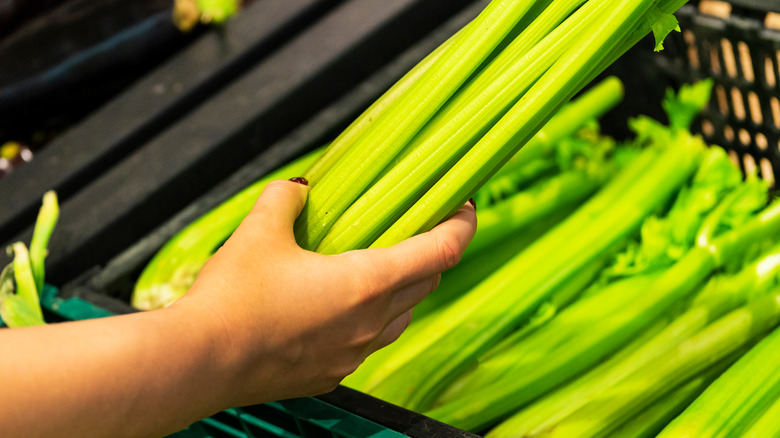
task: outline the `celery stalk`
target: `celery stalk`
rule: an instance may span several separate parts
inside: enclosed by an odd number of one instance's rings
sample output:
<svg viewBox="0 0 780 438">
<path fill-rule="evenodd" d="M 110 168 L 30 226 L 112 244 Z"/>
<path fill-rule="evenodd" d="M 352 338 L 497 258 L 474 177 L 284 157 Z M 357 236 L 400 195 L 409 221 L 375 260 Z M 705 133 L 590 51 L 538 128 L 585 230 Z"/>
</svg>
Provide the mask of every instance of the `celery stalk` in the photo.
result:
<svg viewBox="0 0 780 438">
<path fill-rule="evenodd" d="M 638 295 L 656 281 L 659 273 L 632 277 L 615 282 L 596 294 L 581 300 L 565 310 L 546 325 L 519 343 L 509 346 L 481 361 L 477 369 L 458 380 L 436 401 L 440 406 L 426 413 L 434 418 L 471 430 L 479 430 L 486 421 L 494 421 L 492 414 L 501 416 L 536 398 L 558 382 L 585 369 L 609 353 L 610 347 L 616 348 L 637 330 L 630 327 L 620 329 L 620 335 L 605 336 L 601 333 L 616 331 L 617 323 L 626 321 L 632 324 L 644 323 L 643 319 L 616 321 L 615 317 L 626 312 Z M 468 416 L 474 420 L 481 419 L 481 424 L 465 424 L 463 418 Z M 511 406 L 507 408 L 497 406 L 506 398 Z"/>
<path fill-rule="evenodd" d="M 35 222 L 30 250 L 21 242 L 14 243 L 8 250 L 14 254 L 13 262 L 4 268 L 0 274 L 0 318 L 10 327 L 19 327 L 45 324 L 39 300 L 39 292 L 43 289 L 45 271 L 44 266 L 48 243 L 59 216 L 59 209 L 56 195 L 52 190 L 44 194 L 42 204 Z"/>
<path fill-rule="evenodd" d="M 731 364 L 745 351 L 739 350 L 677 388 L 662 397 L 647 408 L 610 433 L 611 436 L 626 438 L 653 438 L 672 420 L 689 405 L 699 395 Z"/>
<path fill-rule="evenodd" d="M 486 277 L 479 280 L 495 281 L 499 271 L 506 269 L 508 273 L 513 273 L 531 263 L 538 262 L 554 255 L 553 248 L 562 243 L 567 242 L 577 236 L 587 224 L 597 219 L 602 211 L 612 205 L 616 205 L 625 187 L 634 183 L 638 174 L 658 158 L 658 148 L 652 148 L 635 157 L 626 168 L 613 178 L 608 185 L 601 189 L 598 193 L 564 221 L 533 243 L 516 257 L 525 257 L 525 262 L 516 262 L 518 267 L 510 269 L 503 267 L 505 261 L 497 262 L 495 266 L 485 270 Z M 436 318 L 439 333 L 430 332 L 422 336 L 405 333 L 401 338 L 388 348 L 398 352 L 393 355 L 382 354 L 383 361 L 374 360 L 375 354 L 366 361 L 373 364 L 369 371 L 359 369 L 361 383 L 360 387 L 370 393 L 370 388 L 374 387 L 403 366 L 408 361 L 429 346 L 429 340 L 458 325 L 460 319 L 477 306 L 481 295 L 477 292 L 470 292 L 466 295 L 472 297 L 469 304 L 455 304 L 461 306 L 464 313 L 455 313 L 451 315 L 452 325 L 447 325 L 440 317 Z M 501 252 L 501 255 L 512 257 L 516 252 L 507 247 L 507 253 Z M 494 292 L 496 287 L 483 288 L 484 293 Z M 510 280 L 503 284 L 504 289 L 512 284 Z M 523 255 L 529 251 L 534 254 L 530 256 Z M 452 312 L 447 308 L 443 313 Z M 477 286 L 476 291 L 484 286 Z"/>
<path fill-rule="evenodd" d="M 519 151 L 497 172 L 496 177 L 512 172 L 518 167 L 548 154 L 561 138 L 570 135 L 591 118 L 597 118 L 616 105 L 622 100 L 624 91 L 622 82 L 615 77 L 608 77 L 565 106 Z"/>
<path fill-rule="evenodd" d="M 585 79 L 593 76 L 601 69 L 610 51 L 624 43 L 625 37 L 641 24 L 641 20 L 654 4 L 652 0 L 628 1 L 602 4 L 601 15 L 590 24 L 581 44 L 575 45 L 565 52 L 523 96 L 443 177 L 376 241 L 370 246 L 375 247 L 390 246 L 416 234 L 430 229 L 461 206 L 470 195 L 507 161 L 543 124 L 546 120 L 584 84 Z"/>
<path fill-rule="evenodd" d="M 780 437 L 780 421 L 777 420 L 780 418 L 780 395 L 777 395 L 771 406 L 764 411 L 764 412 L 749 429 L 742 434 L 742 437 L 747 438 L 761 438 Z"/>
<path fill-rule="evenodd" d="M 376 379 L 375 372 L 386 365 L 388 360 L 408 348 L 408 343 L 414 343 L 417 334 L 451 303 L 468 291 L 556 224 L 571 213 L 571 208 L 557 211 L 549 217 L 529 227 L 520 229 L 512 236 L 487 252 L 479 253 L 460 263 L 454 268 L 444 273 L 439 287 L 414 308 L 412 323 L 397 341 L 368 357 L 356 372 L 347 377 L 342 384 L 358 390 L 366 390 L 371 386 L 367 383 Z M 603 265 L 603 261 L 599 260 L 582 270 L 559 290 L 552 293 L 548 303 L 541 305 L 545 309 L 527 325 L 538 325 L 542 323 L 541 316 L 551 317 L 556 309 L 564 308 L 598 273 Z"/>
<path fill-rule="evenodd" d="M 11 246 L 14 254 L 13 263 L 7 266 L 0 274 L 0 318 L 11 328 L 45 324 L 40 305 L 33 272 L 28 251 L 24 243 L 18 242 Z M 16 293 L 14 293 L 14 282 L 16 286 Z"/>
<path fill-rule="evenodd" d="M 607 163 L 597 169 L 601 171 L 594 175 L 587 172 L 577 170 L 563 173 L 526 191 L 521 192 L 487 210 L 478 216 L 479 231 L 469 245 L 464 256 L 466 258 L 475 253 L 495 245 L 505 239 L 516 230 L 548 214 L 557 209 L 570 205 L 576 205 L 599 188 L 615 168 Z"/>
<path fill-rule="evenodd" d="M 11 328 L 46 324 L 35 307 L 30 307 L 26 301 L 14 293 L 14 277 L 12 265 L 10 264 L 0 272 L 0 317 Z M 39 311 L 40 307 L 38 304 L 37 308 Z"/>
<path fill-rule="evenodd" d="M 49 191 L 43 195 L 42 205 L 37 216 L 29 251 L 30 255 L 30 261 L 35 282 L 35 287 L 37 291 L 43 290 L 45 272 L 44 265 L 44 261 L 47 254 L 47 247 L 57 221 L 59 216 L 59 208 L 55 192 Z"/>
<path fill-rule="evenodd" d="M 673 421 L 659 434 L 659 438 L 679 437 L 710 437 L 745 436 L 753 422 L 757 422 L 751 433 L 767 430 L 768 433 L 754 436 L 770 437 L 773 426 L 776 431 L 777 417 L 767 420 L 755 421 L 769 409 L 777 409 L 772 406 L 780 396 L 780 356 L 776 353 L 780 347 L 780 330 L 776 329 L 741 358 L 719 378 L 679 416 Z M 775 423 L 767 429 L 763 429 L 767 423 Z"/>
<path fill-rule="evenodd" d="M 526 227 L 519 229 L 511 236 L 493 248 L 473 255 L 442 275 L 442 280 L 440 286 L 415 307 L 411 325 L 396 342 L 369 356 L 356 372 L 346 378 L 344 384 L 352 388 L 362 390 L 367 388 L 366 381 L 370 379 L 375 370 L 383 366 L 386 360 L 405 349 L 407 341 L 414 341 L 415 335 L 434 315 L 442 311 L 448 305 L 475 286 L 481 281 L 551 228 L 572 213 L 573 207 L 557 209 L 553 214 Z M 603 265 L 602 261 L 598 261 L 580 272 L 577 277 L 584 283 L 594 278 Z M 554 293 L 550 306 L 561 307 L 567 303 L 563 297 L 556 298 Z M 573 280 L 565 286 L 569 288 L 576 287 Z M 477 214 L 478 218 L 487 210 L 480 209 Z"/>
<path fill-rule="evenodd" d="M 453 40 L 459 36 L 459 31 L 438 47 L 410 70 L 358 117 L 332 142 L 328 146 L 315 163 L 302 175 L 308 180 L 310 186 L 315 186 L 333 166 L 358 140 L 375 121 L 415 83 L 441 55 Z"/>
</svg>

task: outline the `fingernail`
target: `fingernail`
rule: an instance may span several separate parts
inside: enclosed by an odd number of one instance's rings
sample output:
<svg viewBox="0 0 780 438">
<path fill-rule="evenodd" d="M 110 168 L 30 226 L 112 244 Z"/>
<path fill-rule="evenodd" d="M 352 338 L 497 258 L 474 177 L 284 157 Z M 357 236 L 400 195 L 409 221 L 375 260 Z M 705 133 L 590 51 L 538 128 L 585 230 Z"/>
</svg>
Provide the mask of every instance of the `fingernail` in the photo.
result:
<svg viewBox="0 0 780 438">
<path fill-rule="evenodd" d="M 467 201 L 471 204 L 475 211 L 476 211 L 477 207 L 476 208 L 476 204 L 473 198 L 471 198 Z"/>
<path fill-rule="evenodd" d="M 302 177 L 292 177 L 294 178 L 290 178 L 290 181 L 307 186 L 308 186 L 308 182 L 306 178 Z"/>
</svg>

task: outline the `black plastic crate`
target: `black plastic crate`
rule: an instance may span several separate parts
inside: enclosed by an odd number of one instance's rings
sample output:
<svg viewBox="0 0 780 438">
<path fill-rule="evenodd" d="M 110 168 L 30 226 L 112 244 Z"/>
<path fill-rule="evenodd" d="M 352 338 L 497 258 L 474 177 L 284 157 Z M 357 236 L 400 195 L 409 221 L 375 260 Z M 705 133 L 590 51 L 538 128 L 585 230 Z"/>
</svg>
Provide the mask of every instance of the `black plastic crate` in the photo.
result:
<svg viewBox="0 0 780 438">
<path fill-rule="evenodd" d="M 717 144 L 727 149 L 734 160 L 746 172 L 758 171 L 759 175 L 775 184 L 780 169 L 780 54 L 780 1 L 734 0 L 730 2 L 702 1 L 695 5 L 687 5 L 677 14 L 683 34 L 670 40 L 664 57 L 659 59 L 658 68 L 668 79 L 669 83 L 676 86 L 682 83 L 705 78 L 713 78 L 715 82 L 712 100 L 695 127 L 709 144 Z"/>
<path fill-rule="evenodd" d="M 233 79 L 268 56 L 282 45 L 338 4 L 336 0 L 267 0 L 252 3 L 223 28 L 213 28 L 198 38 L 88 117 L 54 140 L 36 155 L 33 161 L 0 180 L 0 200 L 5 207 L 0 213 L 0 242 L 10 239 L 34 219 L 42 192 L 51 189 L 56 189 L 61 200 L 65 200 L 175 121 L 182 117 Z M 14 110 L 7 101 L 21 85 L 14 85 L 12 90 L 0 89 L 0 115 Z M 153 17 L 155 21 L 167 21 L 167 26 L 173 28 L 170 8 Z M 46 82 L 38 80 L 33 83 L 39 88 L 47 88 Z M 142 45 L 134 36 L 128 44 Z M 73 77 L 82 70 L 71 66 Z M 74 105 L 76 98 L 71 96 L 68 105 Z M 100 47 L 84 49 L 91 53 Z"/>
</svg>

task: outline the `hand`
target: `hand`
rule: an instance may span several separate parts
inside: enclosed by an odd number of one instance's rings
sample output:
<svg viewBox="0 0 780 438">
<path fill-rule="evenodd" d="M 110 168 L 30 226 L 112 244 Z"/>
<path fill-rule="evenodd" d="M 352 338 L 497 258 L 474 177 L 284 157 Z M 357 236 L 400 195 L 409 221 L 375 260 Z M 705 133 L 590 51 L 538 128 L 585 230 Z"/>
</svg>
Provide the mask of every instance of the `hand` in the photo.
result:
<svg viewBox="0 0 780 438">
<path fill-rule="evenodd" d="M 396 340 L 411 321 L 412 308 L 439 285 L 441 273 L 457 263 L 476 230 L 476 217 L 473 206 L 466 204 L 455 215 L 432 230 L 390 248 L 359 250 L 329 257 L 301 249 L 294 240 L 293 225 L 305 202 L 309 187 L 288 181 L 274 181 L 265 188 L 254 208 L 227 242 L 206 265 L 190 291 L 171 308 L 196 314 L 212 328 L 222 367 L 234 377 L 228 385 L 234 406 L 329 392 L 357 368 L 368 355 Z"/>
</svg>

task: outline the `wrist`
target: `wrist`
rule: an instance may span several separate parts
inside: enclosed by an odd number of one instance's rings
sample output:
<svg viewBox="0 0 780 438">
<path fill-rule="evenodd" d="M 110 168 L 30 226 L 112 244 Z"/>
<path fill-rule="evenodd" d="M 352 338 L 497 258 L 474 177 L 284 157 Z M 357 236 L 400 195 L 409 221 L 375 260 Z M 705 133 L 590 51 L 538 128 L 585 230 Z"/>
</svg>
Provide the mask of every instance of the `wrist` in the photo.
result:
<svg viewBox="0 0 780 438">
<path fill-rule="evenodd" d="M 182 298 L 168 308 L 159 311 L 163 321 L 164 330 L 172 330 L 176 335 L 179 348 L 184 348 L 189 352 L 190 362 L 193 368 L 192 373 L 198 380 L 192 384 L 199 385 L 206 382 L 202 396 L 213 412 L 237 406 L 234 397 L 238 388 L 235 377 L 238 372 L 239 366 L 227 328 L 216 312 L 196 301 Z"/>
</svg>

